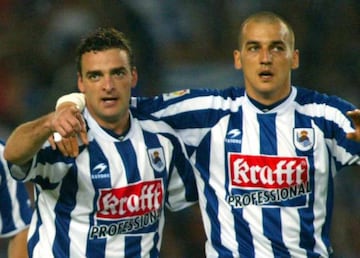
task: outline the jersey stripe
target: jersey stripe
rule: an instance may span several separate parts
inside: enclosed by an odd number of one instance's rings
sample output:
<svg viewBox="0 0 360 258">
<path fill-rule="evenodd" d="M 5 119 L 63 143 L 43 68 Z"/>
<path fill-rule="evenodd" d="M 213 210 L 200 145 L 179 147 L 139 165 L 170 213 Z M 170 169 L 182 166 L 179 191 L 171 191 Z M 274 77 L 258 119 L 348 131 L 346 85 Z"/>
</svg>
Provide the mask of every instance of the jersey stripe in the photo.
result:
<svg viewBox="0 0 360 258">
<path fill-rule="evenodd" d="M 3 156 L 4 148 L 4 142 L 0 140 L 0 201 L 1 205 L 0 210 L 0 237 L 9 237 L 13 236 L 22 230 L 28 227 L 31 219 L 32 211 L 30 204 L 29 196 L 24 184 L 16 181 L 12 178 L 10 174 L 8 169 L 9 165 L 6 161 Z"/>
<path fill-rule="evenodd" d="M 291 257 L 283 243 L 282 235 L 281 212 L 279 208 L 263 208 L 262 212 L 263 214 L 263 220 L 264 234 L 270 239 L 272 239 L 272 247 L 275 257 Z M 259 114 L 257 115 L 260 131 L 260 154 L 276 155 L 278 154 L 277 149 L 276 118 L 276 114 Z"/>
</svg>

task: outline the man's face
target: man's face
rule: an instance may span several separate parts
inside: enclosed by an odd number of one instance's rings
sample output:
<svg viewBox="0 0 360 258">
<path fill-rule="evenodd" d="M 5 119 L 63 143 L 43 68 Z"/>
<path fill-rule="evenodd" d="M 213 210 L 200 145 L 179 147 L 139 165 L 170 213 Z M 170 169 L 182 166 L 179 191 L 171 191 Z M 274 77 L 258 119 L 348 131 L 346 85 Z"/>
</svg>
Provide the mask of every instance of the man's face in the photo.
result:
<svg viewBox="0 0 360 258">
<path fill-rule="evenodd" d="M 258 101 L 266 105 L 269 105 L 287 96 L 290 92 L 291 78 L 291 70 L 297 68 L 299 59 L 297 50 L 293 50 L 291 43 L 292 38 L 286 26 L 281 23 L 269 23 L 251 21 L 245 25 L 242 34 L 242 42 L 239 50 L 234 51 L 235 68 L 243 70 L 246 90 L 248 95 Z"/>
<path fill-rule="evenodd" d="M 85 94 L 87 107 L 89 111 L 98 123 L 104 127 L 115 130 L 120 127 L 125 126 L 128 122 L 129 115 L 128 111 L 129 105 L 129 101 L 131 94 L 131 89 L 137 84 L 137 73 L 135 69 L 131 69 L 127 53 L 123 50 L 114 48 L 102 51 L 93 51 L 85 53 L 81 58 L 82 70 L 82 75 L 78 74 L 78 84 L 79 90 Z"/>
</svg>

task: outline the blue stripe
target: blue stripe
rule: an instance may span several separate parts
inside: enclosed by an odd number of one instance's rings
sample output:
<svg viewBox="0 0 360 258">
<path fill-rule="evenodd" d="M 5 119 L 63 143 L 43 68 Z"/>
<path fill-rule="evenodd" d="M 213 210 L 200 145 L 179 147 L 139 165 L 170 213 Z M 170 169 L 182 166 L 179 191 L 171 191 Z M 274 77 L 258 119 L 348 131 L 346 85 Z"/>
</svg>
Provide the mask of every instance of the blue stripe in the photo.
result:
<svg viewBox="0 0 360 258">
<path fill-rule="evenodd" d="M 259 122 L 260 142 L 260 152 L 261 154 L 270 155 L 277 155 L 277 145 L 276 124 L 276 114 L 272 113 L 273 114 L 257 114 L 258 124 Z"/>
<path fill-rule="evenodd" d="M 31 220 L 32 212 L 32 210 L 29 205 L 30 205 L 30 201 L 28 193 L 24 183 L 18 182 L 17 183 L 17 188 L 16 195 L 19 202 L 20 208 L 20 215 L 25 224 L 29 224 Z"/>
<path fill-rule="evenodd" d="M 78 189 L 77 178 L 77 172 L 75 169 L 71 169 L 66 175 L 63 179 L 63 183 L 59 192 L 59 198 L 55 206 L 54 211 L 56 215 L 55 220 L 55 235 L 54 244 L 52 250 L 54 257 L 62 258 L 60 257 L 69 257 L 70 251 L 70 238 L 68 233 L 69 231 L 71 219 L 71 211 L 75 208 L 76 204 L 76 194 Z"/>
<path fill-rule="evenodd" d="M 147 132 L 148 131 L 143 131 L 144 136 L 144 140 L 147 147 L 147 149 L 156 148 L 162 148 L 162 147 L 157 136 L 153 133 Z M 159 250 L 156 249 L 157 245 L 160 239 L 158 230 L 159 228 L 159 222 L 157 222 L 156 225 L 157 228 L 156 233 L 154 236 L 153 246 L 150 252 L 150 257 L 158 257 L 159 255 Z M 164 169 L 164 170 L 160 172 L 157 171 L 153 169 L 154 177 L 157 178 L 162 178 L 164 183 L 165 188 L 168 184 L 168 178 L 166 168 L 166 163 Z M 161 160 L 162 162 L 166 162 L 165 160 Z M 141 245 L 141 243 L 138 244 Z"/>
<path fill-rule="evenodd" d="M 331 253 L 331 249 L 332 249 L 329 237 L 330 235 L 331 226 L 332 214 L 334 202 L 334 179 L 331 172 L 333 170 L 331 162 L 329 160 L 329 169 L 330 173 L 328 173 L 328 189 L 327 194 L 328 196 L 326 202 L 326 214 L 327 214 L 325 219 L 323 228 L 322 233 L 322 239 L 324 243 L 327 247 L 329 253 Z"/>
<path fill-rule="evenodd" d="M 289 253 L 283 242 L 282 235 L 282 228 L 280 216 L 280 208 L 262 208 L 263 217 L 263 221 L 264 235 L 273 241 L 271 243 L 273 249 L 274 257 L 284 258 L 287 257 L 291 258 Z M 260 153 L 268 155 L 277 155 L 277 147 L 276 124 L 276 114 L 258 114 L 257 117 L 259 123 L 260 135 Z"/>
<path fill-rule="evenodd" d="M 210 141 L 211 135 L 210 133 L 204 137 L 202 143 L 199 145 L 198 152 L 201 153 L 201 150 L 207 150 L 205 155 L 196 155 L 196 166 L 198 169 L 204 183 L 204 194 L 207 201 L 205 206 L 207 217 L 208 215 L 210 219 L 211 229 L 210 235 L 211 239 L 211 245 L 215 248 L 219 255 L 219 257 L 232 257 L 232 252 L 223 245 L 220 237 L 221 235 L 221 230 L 220 223 L 218 219 L 219 210 L 219 206 L 215 189 L 211 187 L 209 182 L 210 178 L 209 170 L 210 171 L 209 165 L 210 163 L 210 155 L 207 154 L 210 149 Z"/>
<path fill-rule="evenodd" d="M 173 148 L 172 160 L 169 166 L 169 178 L 164 177 L 164 182 L 167 182 L 170 180 L 173 169 L 176 167 L 186 189 L 185 196 L 187 201 L 191 201 L 195 202 L 198 201 L 198 194 L 197 190 L 195 177 L 194 172 L 192 166 L 190 162 L 186 157 L 178 138 L 171 134 L 167 133 L 159 133 L 170 140 L 172 144 Z M 146 144 L 148 145 L 147 139 Z M 169 184 L 166 183 L 165 186 Z"/>
<path fill-rule="evenodd" d="M 153 247 L 151 251 L 150 249 L 150 258 L 155 258 L 159 257 L 160 253 L 160 252 L 161 251 L 156 248 L 154 247 L 156 247 L 158 242 L 160 241 L 160 237 L 159 234 L 155 234 L 157 235 L 154 235 L 154 242 L 153 240 L 154 249 Z"/>
<path fill-rule="evenodd" d="M 140 236 L 126 236 L 125 239 L 125 245 L 124 243 L 125 249 L 125 254 L 124 258 L 141 258 L 141 241 L 142 237 Z"/>
<path fill-rule="evenodd" d="M 35 209 L 35 211 L 37 219 L 34 232 L 28 241 L 28 248 L 29 258 L 32 258 L 33 256 L 34 249 L 36 245 L 39 241 L 39 229 L 42 224 L 42 220 L 38 209 Z M 37 188 L 35 188 L 35 194 L 34 192 L 35 197 L 35 201 L 34 206 L 37 207 L 38 207 L 39 192 Z"/>
<path fill-rule="evenodd" d="M 124 168 L 126 175 L 128 184 L 133 183 L 140 181 L 141 179 L 139 171 L 137 164 L 137 155 L 132 144 L 130 140 L 127 140 L 123 142 L 116 142 L 115 144 L 118 151 L 121 156 L 125 168 Z"/>
<path fill-rule="evenodd" d="M 0 183 L 1 181 L 0 190 L 0 196 L 1 204 L 2 208 L 0 213 L 2 225 L 1 231 L 0 233 L 7 233 L 12 231 L 16 229 L 12 213 L 13 209 L 11 201 L 12 199 L 10 195 L 9 190 L 7 186 L 7 179 L 5 173 L 5 171 L 2 165 L 0 165 Z M 3 207 L 7 207 L 6 209 Z"/>
<path fill-rule="evenodd" d="M 137 156 L 133 146 L 130 140 L 127 140 L 123 142 L 117 142 L 116 147 L 118 151 L 121 156 L 124 166 L 125 174 L 126 172 L 127 181 L 129 184 L 137 182 L 141 180 L 140 173 L 137 164 Z M 136 237 L 130 236 L 125 238 L 125 257 L 132 257 L 137 258 L 135 257 L 140 257 L 141 251 L 141 237 Z"/>
<path fill-rule="evenodd" d="M 97 201 L 99 197 L 99 190 L 103 188 L 111 188 L 111 177 L 101 177 L 99 178 L 94 176 L 99 172 L 99 169 L 95 169 L 96 166 L 102 164 L 105 169 L 100 173 L 105 174 L 110 174 L 108 161 L 101 148 L 96 141 L 92 141 L 88 146 L 89 158 L 90 163 L 89 165 L 90 169 L 89 173 L 93 174 L 92 181 L 95 193 L 93 203 L 94 208 L 93 212 L 89 214 L 89 235 L 90 233 L 91 227 L 95 225 L 95 213 L 97 210 Z M 104 251 L 106 248 L 106 238 L 97 238 L 91 239 L 88 237 L 86 252 L 86 258 L 97 258 L 104 257 Z M 102 224 L 101 222 L 97 223 Z"/>
<path fill-rule="evenodd" d="M 314 214 L 312 209 L 299 209 L 299 217 L 301 218 L 300 223 L 300 247 L 304 248 L 307 252 L 307 257 L 314 257 L 314 252 L 310 251 L 314 249 L 315 244 L 313 223 L 314 221 Z M 309 207 L 313 207 L 314 201 L 314 192 L 316 186 L 314 180 L 315 176 L 314 173 L 315 169 L 314 167 L 314 163 L 313 148 L 305 152 L 296 149 L 296 156 L 306 156 L 308 160 L 309 164 L 309 172 L 311 193 L 309 196 L 307 206 Z M 295 123 L 294 128 L 312 128 L 312 118 L 295 112 Z"/>
</svg>

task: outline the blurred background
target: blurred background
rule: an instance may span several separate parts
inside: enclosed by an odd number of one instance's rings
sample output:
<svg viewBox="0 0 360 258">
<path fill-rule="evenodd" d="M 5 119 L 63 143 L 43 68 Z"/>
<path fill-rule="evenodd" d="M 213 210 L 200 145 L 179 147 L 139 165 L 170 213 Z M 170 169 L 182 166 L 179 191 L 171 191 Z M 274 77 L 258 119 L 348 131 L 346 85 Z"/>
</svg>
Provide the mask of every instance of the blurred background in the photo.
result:
<svg viewBox="0 0 360 258">
<path fill-rule="evenodd" d="M 44 114 L 53 109 L 56 99 L 63 94 L 76 90 L 75 48 L 81 37 L 88 32 L 100 26 L 112 26 L 126 33 L 130 38 L 134 47 L 139 75 L 139 83 L 133 94 L 150 95 L 186 88 L 224 88 L 230 86 L 242 86 L 242 74 L 233 68 L 232 52 L 237 46 L 237 35 L 240 23 L 247 15 L 260 10 L 274 11 L 290 21 L 296 33 L 296 47 L 300 49 L 300 68 L 293 73 L 293 84 L 338 95 L 360 106 L 360 0 L 201 0 L 197 1 L 189 0 L 82 0 L 55 1 L 47 0 L 0 0 L 0 136 L 5 140 L 10 131 L 18 124 Z M 336 258 L 344 257 L 348 258 L 360 257 L 360 200 L 359 196 L 360 172 L 357 168 L 343 171 L 337 175 L 335 186 L 335 200 L 332 233 L 332 240 Z M 162 257 L 204 257 L 204 237 L 199 213 L 196 207 L 177 213 L 168 213 L 163 244 Z M 5 257 L 6 240 L 0 239 L 0 257 Z"/>
</svg>

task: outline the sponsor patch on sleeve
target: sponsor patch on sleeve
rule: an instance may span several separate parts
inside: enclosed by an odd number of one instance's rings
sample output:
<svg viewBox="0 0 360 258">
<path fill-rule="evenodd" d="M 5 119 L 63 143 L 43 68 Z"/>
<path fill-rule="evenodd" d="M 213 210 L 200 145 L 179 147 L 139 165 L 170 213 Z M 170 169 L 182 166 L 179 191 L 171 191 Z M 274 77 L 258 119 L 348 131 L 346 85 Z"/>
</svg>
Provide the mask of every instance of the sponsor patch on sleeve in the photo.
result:
<svg viewBox="0 0 360 258">
<path fill-rule="evenodd" d="M 164 93 L 163 96 L 164 101 L 165 101 L 175 98 L 180 97 L 184 95 L 189 93 L 191 91 L 188 89 L 182 89 L 184 90 L 180 90 L 168 93 Z"/>
</svg>

